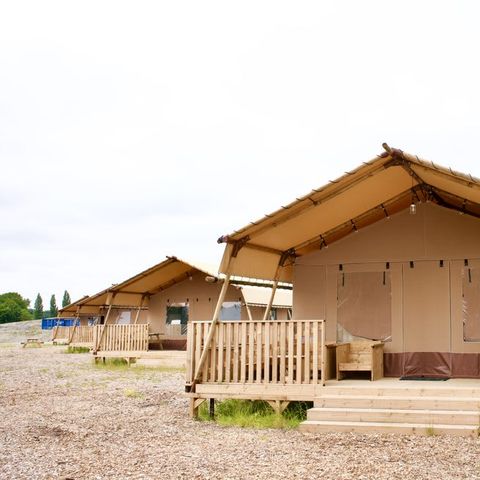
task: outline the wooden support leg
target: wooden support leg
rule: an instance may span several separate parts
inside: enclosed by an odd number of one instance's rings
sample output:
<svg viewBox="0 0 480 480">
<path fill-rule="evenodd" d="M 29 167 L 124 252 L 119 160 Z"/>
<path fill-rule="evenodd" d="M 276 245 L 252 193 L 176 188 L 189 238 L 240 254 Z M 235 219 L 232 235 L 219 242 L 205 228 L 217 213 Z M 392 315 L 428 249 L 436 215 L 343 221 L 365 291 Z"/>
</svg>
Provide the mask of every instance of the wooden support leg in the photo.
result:
<svg viewBox="0 0 480 480">
<path fill-rule="evenodd" d="M 277 415 L 281 415 L 290 403 L 289 401 L 273 400 L 271 401 L 267 401 Z"/>
<path fill-rule="evenodd" d="M 214 398 L 210 398 L 209 401 L 209 417 L 213 420 L 215 416 L 215 402 Z"/>
<path fill-rule="evenodd" d="M 189 413 L 191 418 L 194 419 L 198 418 L 198 410 L 200 406 L 205 400 L 206 399 L 200 398 L 191 398 L 190 400 L 190 404 Z"/>
</svg>

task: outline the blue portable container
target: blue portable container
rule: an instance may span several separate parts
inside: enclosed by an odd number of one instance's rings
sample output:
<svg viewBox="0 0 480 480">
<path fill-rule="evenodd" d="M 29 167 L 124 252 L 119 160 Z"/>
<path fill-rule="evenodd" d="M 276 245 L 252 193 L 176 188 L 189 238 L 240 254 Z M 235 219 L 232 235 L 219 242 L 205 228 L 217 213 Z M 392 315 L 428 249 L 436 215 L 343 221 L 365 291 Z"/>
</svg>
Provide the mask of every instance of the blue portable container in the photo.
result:
<svg viewBox="0 0 480 480">
<path fill-rule="evenodd" d="M 73 326 L 75 321 L 75 318 L 43 318 L 42 321 L 42 330 L 47 330 L 51 329 L 56 326 Z"/>
</svg>

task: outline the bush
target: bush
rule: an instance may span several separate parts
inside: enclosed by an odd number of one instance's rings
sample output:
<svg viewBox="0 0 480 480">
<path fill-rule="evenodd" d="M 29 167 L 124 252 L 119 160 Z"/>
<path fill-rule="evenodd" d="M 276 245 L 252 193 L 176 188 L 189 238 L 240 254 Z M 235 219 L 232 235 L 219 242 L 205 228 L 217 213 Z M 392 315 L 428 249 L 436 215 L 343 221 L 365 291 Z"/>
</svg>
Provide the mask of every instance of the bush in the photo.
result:
<svg viewBox="0 0 480 480">
<path fill-rule="evenodd" d="M 90 352 L 90 348 L 89 347 L 75 346 L 68 346 L 67 350 L 64 352 L 68 354 L 73 354 L 88 353 Z"/>
<path fill-rule="evenodd" d="M 276 414 L 270 405 L 264 401 L 255 401 L 231 399 L 215 403 L 215 421 L 221 425 L 257 428 L 296 428 L 300 423 L 306 419 L 306 411 L 313 405 L 309 402 L 291 402 L 281 415 Z M 199 419 L 205 421 L 210 421 L 208 403 L 204 401 L 199 410 Z"/>
</svg>

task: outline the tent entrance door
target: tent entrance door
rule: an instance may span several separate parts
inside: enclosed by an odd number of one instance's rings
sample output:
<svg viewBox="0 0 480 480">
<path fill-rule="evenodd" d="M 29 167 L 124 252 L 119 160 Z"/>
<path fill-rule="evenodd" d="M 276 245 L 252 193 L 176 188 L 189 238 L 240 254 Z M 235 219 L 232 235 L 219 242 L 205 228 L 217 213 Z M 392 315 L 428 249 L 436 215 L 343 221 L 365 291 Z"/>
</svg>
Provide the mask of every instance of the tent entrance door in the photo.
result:
<svg viewBox="0 0 480 480">
<path fill-rule="evenodd" d="M 450 267 L 449 262 L 431 261 L 419 261 L 403 263 L 403 321 L 404 343 L 404 375 L 441 377 L 450 376 L 451 372 L 451 330 Z"/>
</svg>

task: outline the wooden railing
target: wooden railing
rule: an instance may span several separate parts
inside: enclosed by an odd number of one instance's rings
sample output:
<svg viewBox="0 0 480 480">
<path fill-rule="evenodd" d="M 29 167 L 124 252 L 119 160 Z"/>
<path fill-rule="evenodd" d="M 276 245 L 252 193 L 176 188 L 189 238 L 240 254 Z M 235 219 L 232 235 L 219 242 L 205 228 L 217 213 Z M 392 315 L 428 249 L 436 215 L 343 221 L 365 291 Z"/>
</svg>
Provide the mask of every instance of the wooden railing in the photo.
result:
<svg viewBox="0 0 480 480">
<path fill-rule="evenodd" d="M 66 326 L 55 326 L 52 330 L 52 342 L 64 342 L 68 343 L 71 333 L 71 329 L 74 327 Z"/>
<path fill-rule="evenodd" d="M 187 334 L 187 329 L 188 325 L 186 324 L 182 324 L 174 325 L 168 324 L 166 325 L 165 326 L 165 335 L 168 336 L 186 336 Z"/>
<path fill-rule="evenodd" d="M 148 350 L 148 324 L 123 324 L 121 325 L 111 324 L 105 325 L 97 325 L 93 326 L 93 347 L 94 353 L 101 352 L 136 352 Z"/>
<path fill-rule="evenodd" d="M 93 346 L 93 332 L 94 326 L 88 325 L 79 325 L 71 327 L 71 335 L 69 343 L 74 345 Z"/>
<path fill-rule="evenodd" d="M 325 374 L 324 362 L 325 356 L 325 333 L 323 320 L 291 320 L 281 321 L 272 320 L 268 321 L 223 321 L 216 324 L 212 344 L 207 346 L 208 354 L 199 376 L 194 383 L 195 373 L 201 357 L 212 322 L 208 321 L 193 321 L 188 324 L 187 347 L 187 385 L 198 383 L 207 383 L 226 384 L 231 383 L 254 384 L 296 384 L 300 385 L 311 384 L 324 384 Z"/>
</svg>

